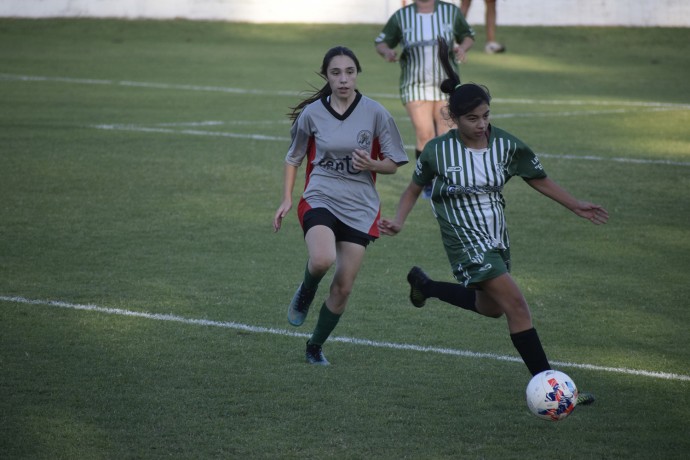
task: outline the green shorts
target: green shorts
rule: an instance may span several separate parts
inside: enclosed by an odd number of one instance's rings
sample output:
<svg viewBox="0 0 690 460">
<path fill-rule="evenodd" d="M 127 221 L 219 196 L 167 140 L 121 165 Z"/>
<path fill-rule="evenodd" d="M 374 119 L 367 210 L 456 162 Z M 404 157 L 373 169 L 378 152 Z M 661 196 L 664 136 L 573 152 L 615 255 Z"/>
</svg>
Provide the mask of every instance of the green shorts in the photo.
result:
<svg viewBox="0 0 690 460">
<path fill-rule="evenodd" d="M 459 261 L 451 262 L 453 270 L 454 277 L 466 287 L 477 288 L 480 282 L 495 278 L 505 273 L 509 273 L 511 265 L 509 249 L 492 249 L 482 254 L 476 255 L 470 258 L 466 253 Z"/>
</svg>

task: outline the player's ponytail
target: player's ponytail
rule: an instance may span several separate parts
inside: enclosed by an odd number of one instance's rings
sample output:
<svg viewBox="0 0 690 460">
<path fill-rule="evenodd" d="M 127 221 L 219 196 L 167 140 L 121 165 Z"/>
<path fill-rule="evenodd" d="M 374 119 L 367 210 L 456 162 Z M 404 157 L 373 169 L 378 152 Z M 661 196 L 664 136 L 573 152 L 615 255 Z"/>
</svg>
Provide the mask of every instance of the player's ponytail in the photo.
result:
<svg viewBox="0 0 690 460">
<path fill-rule="evenodd" d="M 442 92 L 449 95 L 447 110 L 451 119 L 456 120 L 462 116 L 472 111 L 483 103 L 490 105 L 491 97 L 488 88 L 482 85 L 473 83 L 461 84 L 459 76 L 451 64 L 448 44 L 444 38 L 438 37 L 438 59 L 447 77 L 441 84 L 440 88 Z"/>
<path fill-rule="evenodd" d="M 459 76 L 453 67 L 450 60 L 450 50 L 447 42 L 443 37 L 439 36 L 437 39 L 438 47 L 438 58 L 441 66 L 446 74 L 447 78 L 441 83 L 440 88 L 443 93 L 448 94 L 452 94 L 455 89 L 460 83 L 460 78 Z"/>
<path fill-rule="evenodd" d="M 349 48 L 342 46 L 337 46 L 328 50 L 323 59 L 319 75 L 326 80 L 328 67 L 331 61 L 336 56 L 343 55 L 352 59 L 356 67 L 357 73 L 361 73 L 362 69 L 358 60 L 354 53 Z M 288 115 L 292 122 L 294 123 L 299 116 L 303 108 L 311 103 L 320 99 L 323 97 L 331 95 L 332 91 L 329 84 L 327 82 L 322 88 L 317 90 L 305 99 L 301 101 L 296 107 L 290 107 L 291 111 Z"/>
</svg>

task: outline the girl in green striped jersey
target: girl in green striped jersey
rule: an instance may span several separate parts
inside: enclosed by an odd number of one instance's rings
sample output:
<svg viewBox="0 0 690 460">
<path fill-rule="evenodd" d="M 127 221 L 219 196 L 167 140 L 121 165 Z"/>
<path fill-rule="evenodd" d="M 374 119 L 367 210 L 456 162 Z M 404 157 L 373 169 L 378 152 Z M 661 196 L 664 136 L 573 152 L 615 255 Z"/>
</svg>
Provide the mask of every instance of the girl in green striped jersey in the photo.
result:
<svg viewBox="0 0 690 460">
<path fill-rule="evenodd" d="M 416 138 L 416 156 L 418 157 L 427 142 L 433 138 L 448 131 L 449 125 L 442 115 L 442 109 L 445 105 L 445 98 L 439 87 L 444 75 L 436 57 L 437 37 L 441 36 L 450 42 L 455 42 L 452 52 L 455 61 L 464 62 L 468 51 L 473 45 L 475 32 L 467 23 L 459 8 L 455 5 L 439 0 L 415 0 L 413 3 L 398 10 L 391 16 L 380 34 L 375 40 L 376 51 L 389 62 L 398 62 L 398 56 L 395 49 L 399 44 L 402 48 L 399 60 L 401 69 L 400 82 L 400 96 L 415 130 Z"/>
<path fill-rule="evenodd" d="M 513 343 L 532 375 L 551 368 L 533 324 L 529 307 L 522 293 L 510 274 L 509 241 L 504 212 L 503 186 L 513 176 L 520 176 L 534 189 L 595 224 L 605 224 L 609 217 L 604 207 L 577 199 L 547 177 L 537 157 L 528 146 L 512 135 L 489 124 L 490 96 L 486 87 L 474 84 L 461 84 L 447 57 L 448 44 L 439 38 L 439 58 L 448 77 L 441 85 L 443 92 L 449 95 L 447 110 L 457 128 L 428 142 L 419 158 L 410 184 L 401 196 L 395 219 L 380 219 L 380 232 L 392 236 L 399 232 L 425 185 L 432 183 L 432 208 L 441 230 L 442 240 L 455 277 L 461 284 L 437 282 L 429 278 L 416 266 L 407 274 L 411 289 L 410 299 L 416 307 L 424 306 L 426 299 L 434 297 L 451 304 L 490 317 L 498 318 L 505 315 Z"/>
</svg>

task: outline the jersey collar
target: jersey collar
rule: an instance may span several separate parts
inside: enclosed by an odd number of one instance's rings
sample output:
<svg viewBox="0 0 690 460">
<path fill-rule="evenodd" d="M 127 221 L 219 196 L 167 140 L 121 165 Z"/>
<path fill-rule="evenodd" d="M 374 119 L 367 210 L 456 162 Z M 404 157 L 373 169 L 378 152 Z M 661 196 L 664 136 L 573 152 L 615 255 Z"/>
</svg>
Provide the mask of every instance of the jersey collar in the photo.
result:
<svg viewBox="0 0 690 460">
<path fill-rule="evenodd" d="M 326 109 L 337 119 L 342 121 L 348 118 L 349 116 L 354 110 L 362 98 L 362 94 L 356 90 L 356 96 L 354 100 L 346 112 L 341 115 L 333 109 L 328 101 L 328 96 L 321 97 L 321 101 Z"/>
</svg>

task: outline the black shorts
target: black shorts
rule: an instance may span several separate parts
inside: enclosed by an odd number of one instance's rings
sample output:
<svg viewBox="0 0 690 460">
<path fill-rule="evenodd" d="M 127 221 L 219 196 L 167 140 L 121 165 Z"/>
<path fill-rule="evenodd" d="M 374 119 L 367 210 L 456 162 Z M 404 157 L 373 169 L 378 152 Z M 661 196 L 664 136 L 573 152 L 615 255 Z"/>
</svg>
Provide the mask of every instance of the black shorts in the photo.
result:
<svg viewBox="0 0 690 460">
<path fill-rule="evenodd" d="M 303 231 L 305 236 L 309 229 L 318 225 L 322 225 L 331 229 L 334 233 L 336 242 L 342 241 L 355 243 L 367 247 L 369 243 L 375 239 L 373 236 L 355 229 L 345 224 L 341 221 L 326 208 L 312 208 L 305 213 L 302 221 Z"/>
</svg>

